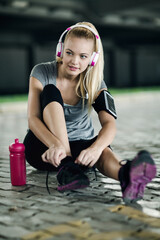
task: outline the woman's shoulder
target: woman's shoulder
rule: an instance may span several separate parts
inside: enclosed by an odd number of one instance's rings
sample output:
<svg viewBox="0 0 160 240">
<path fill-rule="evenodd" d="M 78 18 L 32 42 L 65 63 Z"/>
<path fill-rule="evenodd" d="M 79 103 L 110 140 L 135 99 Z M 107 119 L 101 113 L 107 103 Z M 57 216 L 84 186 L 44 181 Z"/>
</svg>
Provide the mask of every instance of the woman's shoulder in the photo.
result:
<svg viewBox="0 0 160 240">
<path fill-rule="evenodd" d="M 104 80 L 101 82 L 100 89 L 100 90 L 105 89 L 107 89 L 107 86 Z"/>
<path fill-rule="evenodd" d="M 34 77 L 38 79 L 43 85 L 47 85 L 45 84 L 50 82 L 50 81 L 54 83 L 54 79 L 56 78 L 56 62 L 54 61 L 50 62 L 43 62 L 35 65 L 32 70 L 30 74 L 30 77 Z"/>
<path fill-rule="evenodd" d="M 52 69 L 56 67 L 56 62 L 54 61 L 50 62 L 44 62 L 36 64 L 33 68 L 31 72 L 32 73 L 36 71 L 45 71 L 54 70 Z"/>
</svg>

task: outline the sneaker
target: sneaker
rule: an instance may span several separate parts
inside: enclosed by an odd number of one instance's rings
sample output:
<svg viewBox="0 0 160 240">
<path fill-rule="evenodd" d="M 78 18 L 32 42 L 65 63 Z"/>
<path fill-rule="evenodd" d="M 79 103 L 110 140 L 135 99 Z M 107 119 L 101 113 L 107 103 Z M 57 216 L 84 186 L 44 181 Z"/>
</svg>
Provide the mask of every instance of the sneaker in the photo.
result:
<svg viewBox="0 0 160 240">
<path fill-rule="evenodd" d="M 68 162 L 67 164 L 63 165 L 60 169 L 57 174 L 57 179 L 59 183 L 58 190 L 58 191 L 62 191 L 78 189 L 85 188 L 89 186 L 89 181 L 88 177 L 84 174 L 79 165 L 74 163 L 75 162 Z"/>
<path fill-rule="evenodd" d="M 135 202 L 143 198 L 144 192 L 146 185 L 152 181 L 152 180 L 156 175 L 156 167 L 154 161 L 148 151 L 142 150 L 144 151 L 140 151 L 135 158 L 131 161 L 129 161 L 127 162 L 129 171 L 129 179 L 128 184 L 126 184 L 122 180 L 121 185 L 123 197 L 124 202 L 128 203 Z"/>
</svg>

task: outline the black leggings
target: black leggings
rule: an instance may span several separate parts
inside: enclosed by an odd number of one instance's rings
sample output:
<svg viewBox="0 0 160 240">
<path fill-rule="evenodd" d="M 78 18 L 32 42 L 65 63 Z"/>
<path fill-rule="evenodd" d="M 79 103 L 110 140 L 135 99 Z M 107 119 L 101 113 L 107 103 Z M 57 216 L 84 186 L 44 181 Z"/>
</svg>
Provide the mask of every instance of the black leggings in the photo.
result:
<svg viewBox="0 0 160 240">
<path fill-rule="evenodd" d="M 58 169 L 49 163 L 46 163 L 42 161 L 41 155 L 49 148 L 43 144 L 33 133 L 30 129 L 24 139 L 25 151 L 26 159 L 29 164 L 35 168 L 39 170 L 46 170 L 55 171 Z M 40 96 L 41 110 L 41 116 L 43 116 L 43 111 L 46 106 L 51 102 L 55 101 L 60 103 L 63 108 L 63 100 L 60 91 L 52 84 L 50 84 L 45 86 Z M 97 137 L 92 138 L 94 139 L 88 140 L 80 140 L 68 142 L 70 143 L 71 153 L 74 160 L 79 155 L 81 151 L 89 147 L 95 141 Z M 43 117 L 42 120 L 43 122 Z"/>
</svg>

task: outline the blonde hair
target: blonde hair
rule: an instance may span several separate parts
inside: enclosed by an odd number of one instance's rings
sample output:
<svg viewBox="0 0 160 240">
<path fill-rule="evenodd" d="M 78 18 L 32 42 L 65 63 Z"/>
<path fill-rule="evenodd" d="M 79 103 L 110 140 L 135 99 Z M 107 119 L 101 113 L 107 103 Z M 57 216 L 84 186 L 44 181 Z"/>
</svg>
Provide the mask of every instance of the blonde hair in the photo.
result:
<svg viewBox="0 0 160 240">
<path fill-rule="evenodd" d="M 97 95 L 98 90 L 100 89 L 101 83 L 103 80 L 104 60 L 103 48 L 102 43 L 100 38 L 99 45 L 99 49 L 100 51 L 98 60 L 94 67 L 88 66 L 86 70 L 80 74 L 78 84 L 77 82 L 76 91 L 77 95 L 82 97 L 83 99 L 83 105 L 84 103 L 86 94 L 86 90 L 87 90 L 88 96 L 88 105 L 90 110 L 91 106 L 95 99 Z M 98 43 L 95 36 L 91 31 L 86 28 L 82 27 L 78 27 L 70 30 L 66 35 L 64 42 L 70 37 L 72 36 L 81 37 L 79 38 L 93 39 L 94 41 L 94 51 L 98 52 Z M 88 22 L 80 22 L 75 25 L 86 25 L 92 28 L 97 34 L 99 37 L 99 35 L 94 25 Z M 62 61 L 62 59 L 58 57 L 56 57 L 56 58 L 57 63 Z M 85 83 L 85 87 L 84 89 L 84 85 Z M 85 82 L 84 80 L 85 77 Z"/>
</svg>

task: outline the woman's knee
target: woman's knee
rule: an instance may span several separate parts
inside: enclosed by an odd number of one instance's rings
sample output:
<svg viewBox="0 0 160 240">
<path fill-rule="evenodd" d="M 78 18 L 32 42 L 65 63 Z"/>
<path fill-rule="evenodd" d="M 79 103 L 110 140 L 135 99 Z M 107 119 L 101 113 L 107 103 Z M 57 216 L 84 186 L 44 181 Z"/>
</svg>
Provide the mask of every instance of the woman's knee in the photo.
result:
<svg viewBox="0 0 160 240">
<path fill-rule="evenodd" d="M 40 158 L 41 160 L 41 156 L 47 149 L 47 147 L 37 138 L 36 137 L 31 130 L 29 130 L 25 137 L 23 142 L 25 146 L 25 151 L 26 159 L 32 166 L 31 162 L 33 161 L 34 162 L 39 161 Z"/>
<path fill-rule="evenodd" d="M 99 161 L 98 159 L 96 166 L 97 164 L 97 167 L 103 168 L 105 164 L 106 161 L 108 161 L 106 160 L 110 158 L 111 150 L 109 147 L 106 147 L 102 152 L 101 157 L 100 155 Z"/>
<path fill-rule="evenodd" d="M 49 103 L 54 102 L 58 102 L 62 107 L 62 109 L 64 105 L 63 104 L 63 100 L 61 94 L 59 90 L 56 86 L 52 84 L 49 84 L 45 86 L 40 96 L 42 111 L 44 110 L 44 109 Z"/>
</svg>

